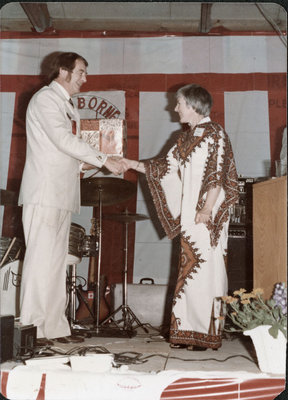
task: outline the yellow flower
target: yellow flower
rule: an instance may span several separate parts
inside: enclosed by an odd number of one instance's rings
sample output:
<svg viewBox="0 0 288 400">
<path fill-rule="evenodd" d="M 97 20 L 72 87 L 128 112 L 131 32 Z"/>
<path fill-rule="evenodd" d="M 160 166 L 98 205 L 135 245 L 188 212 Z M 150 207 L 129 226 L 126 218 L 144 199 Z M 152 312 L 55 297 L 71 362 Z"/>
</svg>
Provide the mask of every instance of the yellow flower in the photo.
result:
<svg viewBox="0 0 288 400">
<path fill-rule="evenodd" d="M 257 296 L 255 294 L 251 293 L 247 293 L 243 294 L 243 295 L 241 299 L 244 300 L 252 298 L 254 298 Z"/>
<path fill-rule="evenodd" d="M 220 316 L 216 319 L 220 320 L 224 320 L 226 318 L 224 316 Z"/>
<path fill-rule="evenodd" d="M 261 288 L 255 288 L 257 289 L 253 289 L 252 293 L 256 295 L 262 295 L 264 292 L 265 291 Z"/>
<path fill-rule="evenodd" d="M 224 302 L 228 304 L 235 302 L 238 302 L 238 299 L 234 297 L 230 296 L 223 296 L 221 297 Z"/>
<path fill-rule="evenodd" d="M 238 299 L 231 296 L 228 296 L 228 298 L 226 302 L 229 304 L 231 303 L 238 302 Z"/>
<path fill-rule="evenodd" d="M 232 312 L 231 315 L 237 315 L 237 313 L 236 312 Z"/>
<path fill-rule="evenodd" d="M 250 300 L 248 299 L 244 300 L 242 300 L 241 303 L 244 304 L 250 304 Z"/>
<path fill-rule="evenodd" d="M 233 292 L 234 297 L 236 295 L 240 295 L 241 297 L 242 293 L 245 293 L 246 291 L 246 289 L 242 288 L 240 288 L 240 289 Z"/>
</svg>

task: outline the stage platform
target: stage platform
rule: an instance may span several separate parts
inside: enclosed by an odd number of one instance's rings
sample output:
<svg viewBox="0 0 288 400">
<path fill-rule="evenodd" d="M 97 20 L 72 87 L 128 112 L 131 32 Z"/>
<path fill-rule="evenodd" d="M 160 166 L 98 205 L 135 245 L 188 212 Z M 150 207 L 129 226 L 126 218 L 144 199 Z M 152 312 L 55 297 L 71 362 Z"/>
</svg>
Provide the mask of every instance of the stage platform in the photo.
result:
<svg viewBox="0 0 288 400">
<path fill-rule="evenodd" d="M 140 326 L 133 337 L 91 337 L 79 344 L 62 344 L 55 341 L 54 346 L 43 348 L 37 356 L 23 362 L 7 361 L 1 365 L 1 394 L 10 400 L 96 400 L 143 400 L 188 400 L 273 400 L 285 389 L 285 375 L 263 374 L 259 369 L 250 337 L 226 335 L 221 348 L 216 351 L 209 349 L 205 351 L 189 351 L 185 349 L 171 349 L 166 341 L 156 330 L 150 328 L 147 334 Z M 114 358 L 114 366 L 109 366 L 107 371 L 99 372 L 99 367 L 91 365 L 91 357 L 95 360 L 99 353 L 111 353 Z M 81 357 L 81 361 L 87 361 L 86 367 L 74 367 L 70 361 L 73 356 Z"/>
</svg>

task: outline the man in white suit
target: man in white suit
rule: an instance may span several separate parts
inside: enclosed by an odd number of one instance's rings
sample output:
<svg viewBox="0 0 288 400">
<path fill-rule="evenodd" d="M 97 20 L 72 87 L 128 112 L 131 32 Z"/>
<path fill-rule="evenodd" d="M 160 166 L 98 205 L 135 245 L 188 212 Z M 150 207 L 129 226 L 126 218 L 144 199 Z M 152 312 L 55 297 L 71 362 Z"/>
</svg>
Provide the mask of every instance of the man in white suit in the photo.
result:
<svg viewBox="0 0 288 400">
<path fill-rule="evenodd" d="M 26 158 L 19 198 L 19 205 L 23 205 L 23 224 L 26 247 L 21 283 L 20 306 L 20 322 L 25 325 L 32 324 L 37 327 L 38 344 L 52 344 L 54 338 L 63 342 L 75 342 L 83 339 L 71 335 L 70 327 L 65 314 L 66 296 L 66 261 L 72 212 L 80 213 L 80 170 L 104 166 L 117 176 L 122 172 L 121 164 L 115 159 L 95 150 L 79 138 L 80 120 L 78 110 L 72 105 L 71 96 L 79 92 L 82 85 L 86 80 L 88 62 L 78 54 L 61 52 L 57 56 L 51 66 L 50 83 L 34 94 L 28 106 L 26 118 L 27 144 Z M 73 125 L 76 129 L 73 135 Z"/>
</svg>

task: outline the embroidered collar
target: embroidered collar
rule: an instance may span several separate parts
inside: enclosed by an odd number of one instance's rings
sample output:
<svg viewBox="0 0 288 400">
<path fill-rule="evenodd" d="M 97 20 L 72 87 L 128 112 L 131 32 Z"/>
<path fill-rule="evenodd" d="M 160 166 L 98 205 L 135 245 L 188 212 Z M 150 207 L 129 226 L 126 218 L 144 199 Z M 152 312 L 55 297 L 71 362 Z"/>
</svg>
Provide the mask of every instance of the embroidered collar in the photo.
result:
<svg viewBox="0 0 288 400">
<path fill-rule="evenodd" d="M 200 125 L 205 124 L 209 122 L 211 122 L 211 120 L 209 116 L 205 117 L 196 125 L 196 127 Z"/>
</svg>

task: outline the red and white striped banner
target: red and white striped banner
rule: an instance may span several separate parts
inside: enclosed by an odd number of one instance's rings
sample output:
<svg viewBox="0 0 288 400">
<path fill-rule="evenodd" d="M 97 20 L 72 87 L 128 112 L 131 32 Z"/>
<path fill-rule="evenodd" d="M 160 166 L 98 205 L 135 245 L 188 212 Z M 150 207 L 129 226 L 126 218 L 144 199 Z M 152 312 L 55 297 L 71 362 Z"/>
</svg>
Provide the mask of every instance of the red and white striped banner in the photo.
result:
<svg viewBox="0 0 288 400">
<path fill-rule="evenodd" d="M 55 36 L 32 34 L 3 33 L 1 44 L 1 161 L 1 188 L 13 190 L 19 189 L 25 158 L 25 111 L 32 94 L 44 84 L 43 76 L 39 76 L 43 60 L 49 54 L 56 51 L 75 51 L 85 57 L 89 63 L 87 83 L 83 87 L 83 93 L 78 94 L 78 106 L 81 112 L 95 116 L 125 115 L 127 123 L 127 158 L 141 159 L 153 157 L 160 153 L 180 127 L 175 111 L 174 92 L 182 85 L 194 82 L 206 87 L 212 94 L 214 101 L 211 118 L 224 126 L 231 138 L 239 174 L 250 177 L 266 176 L 273 172 L 274 160 L 279 158 L 283 130 L 286 125 L 286 92 L 287 50 L 277 35 L 266 34 L 242 34 L 190 36 L 181 34 L 167 35 L 120 35 L 107 37 L 87 32 L 75 33 L 66 32 Z M 137 234 L 135 242 L 135 224 L 129 225 L 129 241 L 128 270 L 133 272 L 128 279 L 137 282 L 144 276 L 153 277 L 156 283 L 166 283 L 170 272 L 170 260 L 171 244 L 166 240 L 160 240 L 153 221 L 144 221 L 136 225 Z M 121 271 L 123 264 L 123 243 L 118 239 L 122 236 L 122 225 L 107 221 L 103 241 L 103 263 L 112 283 L 121 281 Z M 126 206 L 131 212 L 148 213 L 148 208 L 140 189 L 137 199 L 107 211 L 122 212 Z M 1 235 L 12 237 L 19 228 L 16 224 L 15 211 L 6 210 Z M 91 211 L 86 208 L 75 221 L 89 230 Z M 137 183 L 137 175 L 133 172 L 127 172 L 124 178 Z M 115 234 L 115 239 L 110 235 L 111 229 Z"/>
</svg>

